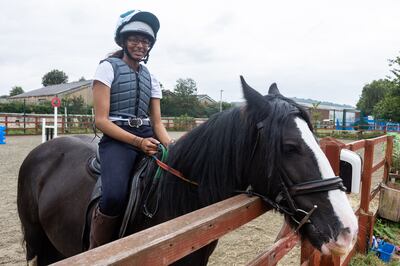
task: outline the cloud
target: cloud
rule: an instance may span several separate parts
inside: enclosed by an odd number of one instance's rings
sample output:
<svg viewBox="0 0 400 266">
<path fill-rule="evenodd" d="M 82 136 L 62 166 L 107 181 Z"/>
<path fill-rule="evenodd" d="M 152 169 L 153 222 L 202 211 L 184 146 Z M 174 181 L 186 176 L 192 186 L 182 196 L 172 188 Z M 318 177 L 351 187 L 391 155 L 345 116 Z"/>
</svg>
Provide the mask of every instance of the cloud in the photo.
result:
<svg viewBox="0 0 400 266">
<path fill-rule="evenodd" d="M 205 0 L 200 2 L 185 1 L 137 0 L 132 7 L 153 11 L 160 18 L 161 28 L 148 65 L 161 82 L 169 89 L 173 89 L 177 79 L 191 77 L 197 82 L 199 92 L 208 94 L 215 99 L 219 99 L 222 88 L 225 101 L 236 101 L 242 98 L 238 75 L 244 75 L 251 86 L 265 94 L 270 83 L 277 82 L 283 94 L 292 97 L 306 98 L 355 105 L 365 84 L 375 79 L 383 78 L 389 74 L 388 59 L 398 57 L 400 50 L 400 18 L 398 14 L 400 2 L 392 0 L 372 1 L 294 1 L 289 0 L 270 2 L 250 0 L 246 2 L 235 0 L 229 2 Z M 41 79 L 44 74 L 53 69 L 63 70 L 71 81 L 81 77 L 92 78 L 98 62 L 111 52 L 118 49 L 113 40 L 114 29 L 118 15 L 129 9 L 126 2 L 62 0 L 58 1 L 16 0 L 1 8 L 4 14 L 0 19 L 0 70 L 2 74 L 0 81 L 0 94 L 7 94 L 13 85 L 21 85 L 25 91 L 41 87 Z"/>
</svg>

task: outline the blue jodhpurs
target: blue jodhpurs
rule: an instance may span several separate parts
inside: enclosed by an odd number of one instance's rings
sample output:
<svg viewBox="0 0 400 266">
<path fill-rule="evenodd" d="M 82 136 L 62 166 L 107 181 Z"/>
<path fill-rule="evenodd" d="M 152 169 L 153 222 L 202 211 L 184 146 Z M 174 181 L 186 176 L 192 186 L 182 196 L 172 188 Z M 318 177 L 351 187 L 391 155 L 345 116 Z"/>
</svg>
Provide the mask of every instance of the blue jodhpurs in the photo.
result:
<svg viewBox="0 0 400 266">
<path fill-rule="evenodd" d="M 102 195 L 99 204 L 99 208 L 102 213 L 109 216 L 117 216 L 122 214 L 126 204 L 129 191 L 129 182 L 132 175 L 135 164 L 143 157 L 144 153 L 140 150 L 132 145 L 116 140 L 104 134 L 100 141 L 99 146 L 100 161 L 101 167 Z M 149 126 L 143 126 L 138 129 L 127 126 L 120 127 L 134 134 L 134 135 L 146 138 L 153 136 L 153 129 Z"/>
</svg>

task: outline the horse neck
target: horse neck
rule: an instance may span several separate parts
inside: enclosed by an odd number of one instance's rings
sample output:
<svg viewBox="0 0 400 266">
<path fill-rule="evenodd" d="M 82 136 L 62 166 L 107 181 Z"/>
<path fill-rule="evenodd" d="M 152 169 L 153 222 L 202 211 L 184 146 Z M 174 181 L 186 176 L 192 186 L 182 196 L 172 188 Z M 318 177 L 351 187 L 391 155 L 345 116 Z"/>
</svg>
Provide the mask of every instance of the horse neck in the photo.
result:
<svg viewBox="0 0 400 266">
<path fill-rule="evenodd" d="M 212 203 L 231 196 L 234 191 L 238 189 L 243 189 L 246 183 L 245 174 L 246 164 L 250 155 L 251 151 L 248 144 L 250 137 L 248 127 L 241 117 L 239 110 L 233 110 L 229 112 L 225 112 L 211 118 L 207 122 L 190 132 L 179 140 L 170 152 L 169 163 L 172 167 L 180 171 L 189 179 L 198 183 L 199 195 L 204 195 L 205 204 Z M 187 187 L 192 186 L 189 184 L 185 184 Z"/>
</svg>

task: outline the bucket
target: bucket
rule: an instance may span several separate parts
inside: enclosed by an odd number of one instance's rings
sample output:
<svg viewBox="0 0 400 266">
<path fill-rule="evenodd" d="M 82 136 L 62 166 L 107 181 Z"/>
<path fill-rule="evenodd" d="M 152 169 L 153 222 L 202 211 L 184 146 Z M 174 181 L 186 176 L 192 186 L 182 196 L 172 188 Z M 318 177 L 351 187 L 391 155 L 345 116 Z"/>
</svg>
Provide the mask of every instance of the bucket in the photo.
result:
<svg viewBox="0 0 400 266">
<path fill-rule="evenodd" d="M 396 183 L 391 182 L 387 182 L 386 184 L 381 183 L 381 190 L 379 203 L 378 212 L 379 216 L 388 220 L 395 222 L 400 222 L 400 185 Z"/>
<path fill-rule="evenodd" d="M 381 260 L 385 262 L 389 262 L 390 261 L 395 249 L 395 246 L 392 244 L 382 241 L 381 242 L 378 249 L 379 257 Z"/>
</svg>

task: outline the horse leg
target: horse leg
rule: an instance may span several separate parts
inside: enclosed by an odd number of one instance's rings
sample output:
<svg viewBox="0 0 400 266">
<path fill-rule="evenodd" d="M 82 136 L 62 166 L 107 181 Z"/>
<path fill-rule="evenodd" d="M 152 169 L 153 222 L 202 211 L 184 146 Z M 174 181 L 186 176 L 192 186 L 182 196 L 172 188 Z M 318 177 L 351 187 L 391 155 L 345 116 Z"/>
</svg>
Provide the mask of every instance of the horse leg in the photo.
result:
<svg viewBox="0 0 400 266">
<path fill-rule="evenodd" d="M 24 235 L 25 239 L 26 251 L 26 259 L 29 264 L 41 266 L 42 265 L 47 265 L 55 262 L 64 258 L 54 247 L 39 224 L 35 224 L 30 226 L 30 231 L 25 230 Z"/>
<path fill-rule="evenodd" d="M 56 250 L 48 238 L 39 219 L 39 212 L 38 203 L 33 193 L 35 186 L 31 185 L 35 180 L 29 173 L 30 169 L 26 167 L 26 163 L 21 166 L 18 182 L 18 192 L 17 201 L 18 211 L 22 227 L 23 237 L 26 249 L 26 259 L 29 264 L 38 265 L 47 265 L 63 257 Z"/>
</svg>

